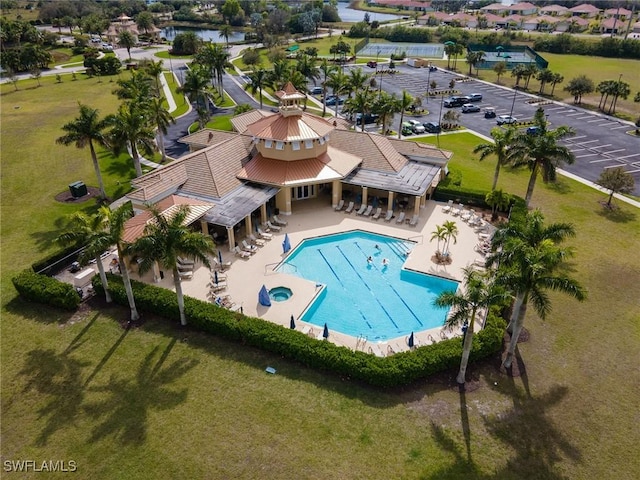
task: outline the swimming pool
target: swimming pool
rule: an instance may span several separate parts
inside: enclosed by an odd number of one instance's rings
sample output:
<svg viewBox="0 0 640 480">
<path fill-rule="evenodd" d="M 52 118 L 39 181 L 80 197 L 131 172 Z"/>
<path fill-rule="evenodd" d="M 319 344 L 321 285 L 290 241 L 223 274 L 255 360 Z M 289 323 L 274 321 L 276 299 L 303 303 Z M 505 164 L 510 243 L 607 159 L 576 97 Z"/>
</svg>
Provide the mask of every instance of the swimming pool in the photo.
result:
<svg viewBox="0 0 640 480">
<path fill-rule="evenodd" d="M 301 320 L 320 326 L 327 324 L 329 328 L 352 336 L 364 336 L 370 341 L 382 341 L 442 326 L 449 310 L 433 307 L 433 300 L 444 290 L 456 290 L 458 282 L 401 268 L 405 258 L 416 243 L 392 237 L 356 230 L 347 232 L 304 240 L 277 268 L 279 272 L 292 274 L 325 285 L 324 289 L 302 315 Z M 383 265 L 383 259 L 388 259 L 388 265 Z"/>
</svg>

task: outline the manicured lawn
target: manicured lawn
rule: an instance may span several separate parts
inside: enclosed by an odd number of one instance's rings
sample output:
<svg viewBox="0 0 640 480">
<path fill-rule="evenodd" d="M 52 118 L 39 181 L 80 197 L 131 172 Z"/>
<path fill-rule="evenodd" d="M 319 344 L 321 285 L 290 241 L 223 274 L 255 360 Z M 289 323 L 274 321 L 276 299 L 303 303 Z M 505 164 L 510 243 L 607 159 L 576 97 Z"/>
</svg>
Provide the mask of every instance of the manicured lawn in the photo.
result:
<svg viewBox="0 0 640 480">
<path fill-rule="evenodd" d="M 176 104 L 176 109 L 170 114 L 175 118 L 179 117 L 188 111 L 189 105 L 185 99 L 184 95 L 177 92 L 177 88 L 180 86 L 177 81 L 174 75 L 170 72 L 163 73 L 173 97 Z M 168 103 L 164 100 L 163 104 L 168 108 Z"/>
<path fill-rule="evenodd" d="M 192 58 L 192 55 L 178 55 L 170 54 L 168 50 L 164 50 L 156 53 L 153 55 L 159 58 L 166 59 L 188 59 Z"/>
<path fill-rule="evenodd" d="M 118 108 L 109 80 L 83 79 L 56 84 L 43 78 L 43 87 L 26 89 L 36 81 L 28 81 L 15 93 L 12 85 L 2 85 L 2 254 L 1 265 L 2 316 L 0 341 L 3 460 L 36 459 L 72 459 L 77 462 L 79 478 L 112 479 L 182 478 L 357 479 L 559 479 L 610 478 L 629 480 L 640 477 L 637 451 L 640 435 L 637 426 L 640 338 L 639 219 L 637 210 L 623 204 L 615 214 L 605 213 L 598 202 L 606 196 L 562 177 L 556 186 L 537 185 L 532 202 L 552 221 L 571 221 L 578 233 L 569 243 L 577 251 L 568 268 L 589 290 L 589 300 L 581 304 L 552 293 L 553 310 L 544 323 L 530 309 L 526 322 L 532 339 L 518 347 L 527 375 L 513 380 L 497 372 L 495 361 L 469 367 L 480 388 L 462 395 L 450 387 L 447 375 L 397 391 L 377 391 L 250 349 L 146 316 L 144 327 L 126 332 L 117 324 L 127 316 L 120 308 L 105 308 L 74 316 L 18 300 L 9 278 L 54 248 L 51 241 L 57 235 L 60 217 L 79 208 L 90 210 L 94 204 L 70 205 L 56 203 L 53 197 L 77 179 L 95 185 L 89 152 L 55 144 L 61 125 L 77 116 L 77 99 L 99 109 L 104 116 Z M 456 152 L 451 166 L 463 171 L 463 184 L 488 187 L 494 166 L 491 158 L 480 164 L 469 150 L 480 141 L 467 133 L 440 136 L 441 146 Z M 123 194 L 133 173 L 130 160 L 105 156 L 101 160 L 109 195 Z M 523 195 L 529 172 L 502 172 L 500 185 L 507 191 Z M 268 365 L 278 369 L 274 376 L 263 372 Z M 46 478 L 62 478 L 65 474 L 50 474 Z"/>
</svg>

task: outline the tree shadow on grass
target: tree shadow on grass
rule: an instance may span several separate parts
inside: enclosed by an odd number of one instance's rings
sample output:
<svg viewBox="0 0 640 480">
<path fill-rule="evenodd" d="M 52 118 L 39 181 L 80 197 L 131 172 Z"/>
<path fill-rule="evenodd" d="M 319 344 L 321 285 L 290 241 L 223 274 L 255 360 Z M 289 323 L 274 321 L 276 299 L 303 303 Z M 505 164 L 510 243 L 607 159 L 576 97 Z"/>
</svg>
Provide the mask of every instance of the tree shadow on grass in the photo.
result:
<svg viewBox="0 0 640 480">
<path fill-rule="evenodd" d="M 56 323 L 60 325 L 66 324 L 76 313 L 42 305 L 24 300 L 18 295 L 5 304 L 4 307 L 8 312 L 27 320 L 47 324 L 52 324 Z"/>
<path fill-rule="evenodd" d="M 612 208 L 606 207 L 599 208 L 596 212 L 599 216 L 607 220 L 617 223 L 628 223 L 637 220 L 637 215 L 635 211 L 631 208 L 622 208 L 616 205 Z"/>
<path fill-rule="evenodd" d="M 565 180 L 561 177 L 557 177 L 555 181 L 550 181 L 545 184 L 548 189 L 553 192 L 563 195 L 569 194 L 573 192 L 573 190 L 569 182 Z"/>
<path fill-rule="evenodd" d="M 50 436 L 60 429 L 72 426 L 78 416 L 85 393 L 82 380 L 82 371 L 89 363 L 80 361 L 64 354 L 58 354 L 51 350 L 35 349 L 27 353 L 27 358 L 24 368 L 18 373 L 29 378 L 24 388 L 23 392 L 34 390 L 41 395 L 50 397 L 47 403 L 38 410 L 38 419 L 46 418 L 44 427 L 34 442 L 38 446 L 46 445 Z"/>
<path fill-rule="evenodd" d="M 170 388 L 173 383 L 197 365 L 197 360 L 184 358 L 176 360 L 168 366 L 164 366 L 177 339 L 172 339 L 158 359 L 159 345 L 148 353 L 133 378 L 112 376 L 106 385 L 89 388 L 89 391 L 99 393 L 105 399 L 83 406 L 84 411 L 91 417 L 102 421 L 93 430 L 88 441 L 93 442 L 112 435 L 123 445 L 139 444 L 146 439 L 148 414 L 151 409 L 164 410 L 173 408 L 187 400 L 187 389 L 174 390 Z"/>
</svg>

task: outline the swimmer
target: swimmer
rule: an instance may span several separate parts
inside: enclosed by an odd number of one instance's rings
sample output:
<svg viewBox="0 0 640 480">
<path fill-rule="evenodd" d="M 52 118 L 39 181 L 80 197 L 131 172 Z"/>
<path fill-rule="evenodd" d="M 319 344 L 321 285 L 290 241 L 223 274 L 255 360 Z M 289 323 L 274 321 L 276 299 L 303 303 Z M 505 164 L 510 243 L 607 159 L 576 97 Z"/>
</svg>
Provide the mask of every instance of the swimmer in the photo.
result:
<svg viewBox="0 0 640 480">
<path fill-rule="evenodd" d="M 389 264 L 389 260 L 386 258 L 385 257 L 382 261 L 382 265 L 384 266 L 388 266 Z"/>
<path fill-rule="evenodd" d="M 367 259 L 367 261 L 370 265 L 373 261 L 373 260 L 371 256 L 370 255 Z"/>
<path fill-rule="evenodd" d="M 377 250 L 381 250 L 380 246 L 376 244 L 374 248 Z"/>
</svg>

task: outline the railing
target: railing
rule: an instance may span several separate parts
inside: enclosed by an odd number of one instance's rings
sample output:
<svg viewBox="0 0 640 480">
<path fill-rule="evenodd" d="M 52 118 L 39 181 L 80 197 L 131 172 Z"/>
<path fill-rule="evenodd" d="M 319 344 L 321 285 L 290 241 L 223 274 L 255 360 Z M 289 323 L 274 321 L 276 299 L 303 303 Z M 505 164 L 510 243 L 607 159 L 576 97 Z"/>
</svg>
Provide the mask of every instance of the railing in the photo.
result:
<svg viewBox="0 0 640 480">
<path fill-rule="evenodd" d="M 264 274 L 267 275 L 273 273 L 278 273 L 280 272 L 276 272 L 273 268 L 269 271 L 267 270 L 270 268 L 281 264 L 283 262 L 274 262 L 272 263 L 266 264 L 264 267 Z M 286 267 L 281 273 L 295 273 L 299 272 L 297 266 L 291 263 L 285 263 L 284 265 L 287 267 L 293 267 L 293 272 L 287 271 Z"/>
<path fill-rule="evenodd" d="M 420 240 L 415 242 L 418 244 L 422 244 L 424 239 L 424 235 L 416 235 L 418 236 L 409 237 L 408 240 L 412 241 L 416 241 L 413 239 L 418 239 Z"/>
</svg>

